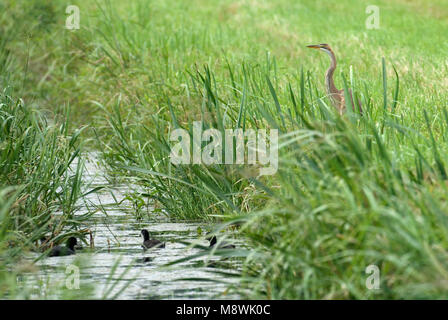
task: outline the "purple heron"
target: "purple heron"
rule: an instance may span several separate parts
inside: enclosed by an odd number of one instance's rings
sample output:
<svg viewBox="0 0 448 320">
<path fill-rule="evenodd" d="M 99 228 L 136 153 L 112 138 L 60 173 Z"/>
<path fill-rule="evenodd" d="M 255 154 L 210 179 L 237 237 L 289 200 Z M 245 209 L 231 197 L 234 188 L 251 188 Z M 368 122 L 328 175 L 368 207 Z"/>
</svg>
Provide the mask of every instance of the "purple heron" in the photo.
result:
<svg viewBox="0 0 448 320">
<path fill-rule="evenodd" d="M 325 75 L 325 79 L 326 89 L 331 101 L 338 111 L 341 116 L 346 108 L 344 89 L 338 90 L 334 84 L 333 75 L 337 65 L 336 58 L 334 53 L 328 44 L 319 44 L 317 45 L 308 45 L 307 48 L 317 49 L 324 52 L 328 54 L 331 60 L 330 66 L 327 70 Z M 355 105 L 352 94 L 351 89 L 349 89 L 349 93 L 354 111 Z M 360 114 L 362 114 L 362 109 L 361 104 L 358 100 L 358 105 Z"/>
</svg>

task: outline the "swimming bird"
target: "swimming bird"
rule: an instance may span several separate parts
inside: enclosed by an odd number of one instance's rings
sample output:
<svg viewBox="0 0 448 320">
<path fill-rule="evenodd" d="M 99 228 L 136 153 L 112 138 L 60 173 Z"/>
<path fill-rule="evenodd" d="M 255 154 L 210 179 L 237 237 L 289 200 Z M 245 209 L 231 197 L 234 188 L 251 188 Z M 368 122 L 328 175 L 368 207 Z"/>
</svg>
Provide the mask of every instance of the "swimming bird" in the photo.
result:
<svg viewBox="0 0 448 320">
<path fill-rule="evenodd" d="M 333 76 L 337 63 L 335 55 L 331 48 L 328 44 L 319 44 L 317 45 L 308 45 L 307 48 L 317 49 L 326 53 L 329 55 L 331 62 L 330 66 L 327 70 L 325 76 L 326 91 L 331 101 L 338 111 L 341 116 L 346 110 L 346 104 L 344 91 L 342 88 L 341 90 L 337 89 L 334 83 Z M 355 104 L 353 98 L 351 89 L 348 89 L 348 91 L 351 101 L 353 107 L 353 111 L 355 111 Z M 358 108 L 360 114 L 362 114 L 362 107 L 360 101 L 358 101 Z"/>
<path fill-rule="evenodd" d="M 151 248 L 165 248 L 165 243 L 163 243 L 160 241 L 156 239 L 150 239 L 150 236 L 148 230 L 144 229 L 140 231 L 143 237 L 143 242 L 142 246 L 144 250 Z"/>
<path fill-rule="evenodd" d="M 50 257 L 57 256 L 64 256 L 71 255 L 75 254 L 75 247 L 77 243 L 77 239 L 74 237 L 69 237 L 67 241 L 66 246 L 61 246 L 59 245 L 52 248 L 49 254 Z"/>
<path fill-rule="evenodd" d="M 234 249 L 235 247 L 235 245 L 231 244 L 221 241 L 219 244 L 218 248 L 223 249 Z M 217 241 L 216 235 L 211 237 L 207 238 L 210 242 L 210 246 L 208 247 L 214 247 L 216 245 Z"/>
</svg>

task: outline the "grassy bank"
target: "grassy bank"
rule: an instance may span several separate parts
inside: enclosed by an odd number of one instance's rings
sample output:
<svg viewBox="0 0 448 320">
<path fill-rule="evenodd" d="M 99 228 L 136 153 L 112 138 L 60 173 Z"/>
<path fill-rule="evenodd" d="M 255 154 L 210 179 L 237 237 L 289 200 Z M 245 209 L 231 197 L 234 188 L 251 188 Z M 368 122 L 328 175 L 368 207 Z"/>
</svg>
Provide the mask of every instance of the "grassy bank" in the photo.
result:
<svg viewBox="0 0 448 320">
<path fill-rule="evenodd" d="M 67 124 L 63 121 L 56 124 L 50 124 L 39 111 L 29 107 L 21 100 L 15 99 L 6 94 L 6 88 L 0 96 L 0 196 L 1 207 L 0 262 L 1 283 L 0 296 L 9 298 L 20 297 L 21 292 L 14 283 L 21 272 L 32 270 L 30 261 L 18 263 L 23 258 L 23 254 L 30 250 L 44 252 L 40 239 L 45 238 L 45 244 L 61 242 L 70 235 L 81 236 L 78 232 L 80 223 L 85 217 L 73 216 L 77 201 L 81 195 L 81 182 L 83 163 L 79 158 L 79 131 L 69 135 L 67 131 Z"/>
<path fill-rule="evenodd" d="M 238 222 L 240 235 L 255 249 L 247 259 L 243 280 L 252 290 L 250 297 L 279 299 L 342 298 L 441 298 L 446 296 L 448 271 L 447 243 L 446 166 L 448 159 L 446 147 L 448 116 L 446 105 L 448 94 L 446 44 L 448 5 L 443 1 L 380 1 L 380 30 L 365 29 L 367 1 L 274 1 L 197 1 L 132 1 L 73 2 L 81 9 L 81 30 L 69 31 L 63 28 L 65 4 L 60 1 L 32 1 L 34 10 L 19 10 L 24 1 L 8 1 L 4 4 L 11 14 L 2 16 L 4 30 L 19 30 L 3 46 L 14 54 L 8 65 L 13 90 L 47 111 L 62 105 L 71 105 L 72 130 L 90 124 L 82 138 L 94 136 L 111 173 L 137 179 L 146 191 L 133 196 L 137 201 L 145 200 L 174 219 Z M 204 165 L 175 166 L 170 163 L 169 133 L 177 127 L 192 131 L 192 122 L 202 120 L 204 128 L 229 129 L 278 129 L 280 134 L 279 169 L 275 175 L 259 177 L 250 166 Z M 325 95 L 323 76 L 328 64 L 328 56 L 306 49 L 305 44 L 328 42 L 337 54 L 339 64 L 335 77 L 338 88 L 351 87 L 363 103 L 365 115 L 348 114 L 343 117 L 336 115 Z M 365 268 L 370 265 L 377 265 L 382 273 L 380 290 L 367 290 Z M 34 23 L 21 23 L 20 16 Z M 61 133 L 67 135 L 66 125 Z"/>
</svg>

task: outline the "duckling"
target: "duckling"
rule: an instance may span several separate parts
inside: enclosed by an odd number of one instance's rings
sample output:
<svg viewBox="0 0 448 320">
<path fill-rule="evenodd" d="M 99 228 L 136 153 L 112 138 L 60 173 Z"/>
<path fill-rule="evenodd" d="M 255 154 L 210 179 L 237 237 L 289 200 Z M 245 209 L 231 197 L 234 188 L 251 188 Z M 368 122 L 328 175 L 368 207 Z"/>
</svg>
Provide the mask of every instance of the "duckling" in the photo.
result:
<svg viewBox="0 0 448 320">
<path fill-rule="evenodd" d="M 150 239 L 150 236 L 148 230 L 144 229 L 141 232 L 141 233 L 143 237 L 143 242 L 142 246 L 144 250 L 151 248 L 165 248 L 165 243 L 163 243 L 160 241 L 156 239 Z"/>
<path fill-rule="evenodd" d="M 218 248 L 223 249 L 235 249 L 235 245 L 224 242 L 221 242 L 218 247 Z M 217 242 L 217 240 L 216 236 L 206 238 L 210 241 L 210 248 L 215 246 Z"/>
<path fill-rule="evenodd" d="M 67 241 L 66 246 L 62 246 L 58 245 L 58 246 L 52 248 L 49 254 L 50 257 L 57 256 L 64 256 L 71 255 L 75 254 L 75 247 L 77 244 L 77 239 L 74 237 L 69 237 Z"/>
</svg>

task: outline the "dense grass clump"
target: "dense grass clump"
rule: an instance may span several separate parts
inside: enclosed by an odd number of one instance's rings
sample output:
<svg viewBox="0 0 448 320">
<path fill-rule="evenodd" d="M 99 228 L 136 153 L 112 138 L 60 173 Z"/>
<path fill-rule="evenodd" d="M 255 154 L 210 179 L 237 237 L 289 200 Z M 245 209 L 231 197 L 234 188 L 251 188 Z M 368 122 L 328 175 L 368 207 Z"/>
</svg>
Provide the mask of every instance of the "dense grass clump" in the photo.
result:
<svg viewBox="0 0 448 320">
<path fill-rule="evenodd" d="M 244 230 L 264 258 L 257 255 L 255 275 L 250 281 L 252 288 L 257 287 L 259 296 L 273 298 L 329 299 L 354 298 L 360 299 L 371 298 L 441 298 L 447 291 L 446 278 L 448 267 L 448 257 L 446 250 L 448 231 L 447 226 L 446 183 L 444 173 L 438 170 L 434 158 L 424 162 L 435 164 L 432 168 L 426 165 L 423 170 L 425 177 L 418 172 L 422 167 L 409 168 L 394 160 L 389 150 L 393 148 L 384 139 L 373 126 L 359 133 L 360 127 L 337 119 L 327 121 L 322 131 L 322 123 L 310 122 L 310 127 L 290 134 L 286 143 L 292 147 L 289 153 L 282 157 L 283 163 L 277 176 L 276 183 L 280 188 L 269 188 L 271 199 L 266 208 L 248 216 Z M 380 290 L 366 290 L 366 268 L 370 265 L 376 265 L 381 272 Z M 417 164 L 421 160 L 416 151 L 414 158 Z"/>
<path fill-rule="evenodd" d="M 67 134 L 67 124 L 63 122 L 51 124 L 36 110 L 25 105 L 23 101 L 14 99 L 3 92 L 0 96 L 0 257 L 0 296 L 12 298 L 23 293 L 16 289 L 17 285 L 15 281 L 20 273 L 34 270 L 28 261 L 29 268 L 23 267 L 21 271 L 16 270 L 14 266 L 22 257 L 23 253 L 31 249 L 42 251 L 40 239 L 44 237 L 47 245 L 60 242 L 71 234 L 77 234 L 78 227 L 84 216 L 74 216 L 76 204 L 81 195 L 81 178 L 83 170 L 83 163 L 79 158 L 80 148 L 78 140 L 80 131 L 71 135 Z"/>
<path fill-rule="evenodd" d="M 15 230 L 22 241 L 33 241 L 43 234 L 49 232 L 53 235 L 58 235 L 66 225 L 67 219 L 73 219 L 72 214 L 75 208 L 75 204 L 80 195 L 82 169 L 83 165 L 82 161 L 75 162 L 80 152 L 78 141 L 79 131 L 69 136 L 66 123 L 50 124 L 39 112 L 28 107 L 20 100 L 15 100 L 3 93 L 0 97 L 0 116 L 1 130 L 0 143 L 1 147 L 0 160 L 1 185 L 6 188 L 14 187 L 20 190 L 12 210 L 8 213 L 10 230 Z M 56 218 L 52 214 L 56 211 L 61 211 L 62 215 Z"/>
</svg>

